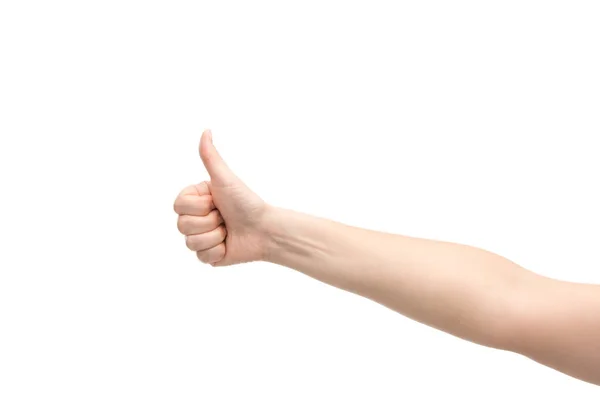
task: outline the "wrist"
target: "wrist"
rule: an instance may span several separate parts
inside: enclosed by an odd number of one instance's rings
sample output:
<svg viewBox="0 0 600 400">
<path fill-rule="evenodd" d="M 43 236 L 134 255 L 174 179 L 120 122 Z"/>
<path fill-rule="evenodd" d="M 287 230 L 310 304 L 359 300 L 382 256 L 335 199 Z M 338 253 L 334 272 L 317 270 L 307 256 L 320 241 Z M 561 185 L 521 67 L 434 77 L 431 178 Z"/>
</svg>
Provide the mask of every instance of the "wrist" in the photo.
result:
<svg viewBox="0 0 600 400">
<path fill-rule="evenodd" d="M 281 226 L 285 224 L 285 215 L 286 211 L 280 208 L 269 205 L 267 205 L 259 226 L 259 230 L 263 240 L 262 241 L 263 245 L 261 262 L 263 261 L 275 263 L 278 255 L 281 251 L 276 238 L 283 233 Z"/>
</svg>

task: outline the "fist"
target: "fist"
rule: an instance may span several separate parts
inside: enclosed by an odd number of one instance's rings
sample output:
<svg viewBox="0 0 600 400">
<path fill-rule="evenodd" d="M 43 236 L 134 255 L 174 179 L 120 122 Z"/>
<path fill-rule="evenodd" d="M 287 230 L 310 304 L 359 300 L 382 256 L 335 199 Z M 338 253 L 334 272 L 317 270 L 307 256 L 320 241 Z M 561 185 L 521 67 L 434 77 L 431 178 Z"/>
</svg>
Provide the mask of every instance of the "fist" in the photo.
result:
<svg viewBox="0 0 600 400">
<path fill-rule="evenodd" d="M 223 218 L 214 203 L 207 182 L 186 187 L 178 196 L 175 201 L 174 207 L 175 211 L 179 215 L 177 223 L 177 227 L 180 232 L 185 235 L 185 242 L 187 247 L 191 250 L 196 252 L 197 256 L 202 262 L 212 264 L 217 263 L 223 259 L 226 253 L 225 242 L 227 231 L 225 227 Z"/>
<path fill-rule="evenodd" d="M 271 209 L 263 200 L 252 191 L 230 170 L 213 145 L 211 132 L 207 130 L 202 135 L 199 151 L 203 163 L 210 176 L 210 181 L 186 187 L 176 198 L 174 208 L 178 216 L 177 226 L 180 232 L 185 235 L 187 247 L 196 253 L 200 261 L 216 266 L 228 265 L 264 259 L 268 237 L 264 222 Z"/>
</svg>

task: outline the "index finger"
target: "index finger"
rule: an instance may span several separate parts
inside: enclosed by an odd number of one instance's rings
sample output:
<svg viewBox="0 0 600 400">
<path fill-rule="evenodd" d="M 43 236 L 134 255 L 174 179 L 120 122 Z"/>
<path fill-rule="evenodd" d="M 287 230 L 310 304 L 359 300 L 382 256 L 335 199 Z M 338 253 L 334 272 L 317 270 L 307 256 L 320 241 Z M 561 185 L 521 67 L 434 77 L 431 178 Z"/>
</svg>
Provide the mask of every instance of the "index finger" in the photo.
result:
<svg viewBox="0 0 600 400">
<path fill-rule="evenodd" d="M 211 193 L 208 186 L 207 182 L 201 182 L 201 183 L 193 185 L 191 185 L 183 189 L 179 194 L 179 196 L 195 195 L 197 196 L 210 195 Z"/>
</svg>

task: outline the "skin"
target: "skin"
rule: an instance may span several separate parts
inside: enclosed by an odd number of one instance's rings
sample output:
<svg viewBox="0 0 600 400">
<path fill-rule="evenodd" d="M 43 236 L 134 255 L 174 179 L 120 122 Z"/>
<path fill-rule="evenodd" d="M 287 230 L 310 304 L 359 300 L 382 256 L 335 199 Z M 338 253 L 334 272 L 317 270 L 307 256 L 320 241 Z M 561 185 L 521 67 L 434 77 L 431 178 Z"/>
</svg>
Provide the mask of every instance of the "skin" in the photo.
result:
<svg viewBox="0 0 600 400">
<path fill-rule="evenodd" d="M 203 262 L 217 267 L 255 261 L 265 261 L 292 268 L 316 279 L 373 300 L 412 319 L 477 344 L 518 353 L 571 376 L 600 386 L 600 286 L 559 281 L 535 274 L 496 254 L 471 246 L 371 231 L 271 206 L 254 193 L 230 170 L 213 145 L 211 131 L 205 131 L 201 137 L 200 156 L 212 180 L 187 187 L 176 198 L 174 208 L 178 216 L 178 228 L 186 237 L 186 245 Z"/>
</svg>

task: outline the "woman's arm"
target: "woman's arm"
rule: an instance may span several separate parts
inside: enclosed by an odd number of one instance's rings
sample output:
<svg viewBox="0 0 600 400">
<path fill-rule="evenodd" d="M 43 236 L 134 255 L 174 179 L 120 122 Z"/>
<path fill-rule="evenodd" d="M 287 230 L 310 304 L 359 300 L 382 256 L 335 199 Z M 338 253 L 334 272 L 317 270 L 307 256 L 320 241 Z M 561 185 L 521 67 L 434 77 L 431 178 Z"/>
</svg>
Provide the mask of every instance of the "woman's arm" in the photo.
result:
<svg viewBox="0 0 600 400">
<path fill-rule="evenodd" d="M 199 259 L 214 266 L 223 266 L 245 262 L 263 260 L 289 267 L 327 283 L 371 299 L 415 320 L 475 343 L 519 353 L 572 376 L 600 385 L 600 286 L 561 282 L 537 275 L 496 254 L 468 246 L 370 231 L 270 206 L 247 187 L 227 166 L 213 146 L 211 134 L 208 130 L 201 139 L 200 156 L 212 180 L 185 188 L 175 200 L 175 211 L 179 214 L 178 228 L 185 235 L 187 247 L 196 252 Z"/>
<path fill-rule="evenodd" d="M 364 230 L 282 209 L 272 209 L 265 221 L 266 236 L 269 240 L 265 260 L 289 267 L 327 283 L 371 299 L 415 320 L 462 338 L 483 345 L 517 352 L 570 375 L 600 385 L 600 286 L 561 282 L 537 275 L 498 255 L 469 246 Z"/>
</svg>

